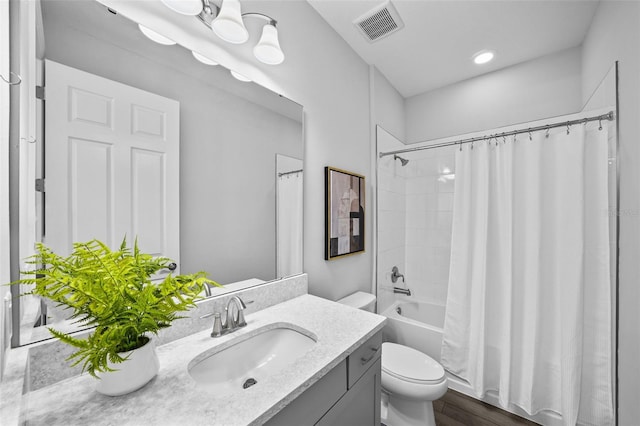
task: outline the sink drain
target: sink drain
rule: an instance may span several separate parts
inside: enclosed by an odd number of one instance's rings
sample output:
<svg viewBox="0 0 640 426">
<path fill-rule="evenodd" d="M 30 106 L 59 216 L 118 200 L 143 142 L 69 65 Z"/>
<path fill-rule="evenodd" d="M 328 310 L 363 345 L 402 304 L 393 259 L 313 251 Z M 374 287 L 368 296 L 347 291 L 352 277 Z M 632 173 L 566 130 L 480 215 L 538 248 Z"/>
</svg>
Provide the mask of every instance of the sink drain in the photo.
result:
<svg viewBox="0 0 640 426">
<path fill-rule="evenodd" d="M 243 389 L 246 389 L 256 384 L 258 382 L 253 378 L 248 378 L 243 384 Z"/>
</svg>

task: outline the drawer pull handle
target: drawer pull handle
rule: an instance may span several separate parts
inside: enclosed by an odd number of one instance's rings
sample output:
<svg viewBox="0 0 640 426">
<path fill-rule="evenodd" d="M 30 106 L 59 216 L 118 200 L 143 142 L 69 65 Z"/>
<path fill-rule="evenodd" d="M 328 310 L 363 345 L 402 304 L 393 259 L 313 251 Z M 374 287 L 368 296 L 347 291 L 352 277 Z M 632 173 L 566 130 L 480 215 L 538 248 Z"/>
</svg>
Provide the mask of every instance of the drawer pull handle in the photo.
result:
<svg viewBox="0 0 640 426">
<path fill-rule="evenodd" d="M 377 353 L 379 349 L 380 348 L 370 348 L 370 349 L 372 352 L 370 356 L 366 358 L 364 357 L 361 358 L 361 364 L 364 365 L 371 361 L 375 356 Z"/>
</svg>

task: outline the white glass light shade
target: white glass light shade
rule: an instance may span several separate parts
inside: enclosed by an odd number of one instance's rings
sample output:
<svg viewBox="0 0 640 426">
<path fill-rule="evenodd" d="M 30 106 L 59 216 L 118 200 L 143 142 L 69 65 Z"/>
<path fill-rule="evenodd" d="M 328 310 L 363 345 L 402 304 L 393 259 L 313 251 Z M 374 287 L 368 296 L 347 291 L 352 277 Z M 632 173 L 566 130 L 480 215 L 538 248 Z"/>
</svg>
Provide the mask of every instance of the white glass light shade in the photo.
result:
<svg viewBox="0 0 640 426">
<path fill-rule="evenodd" d="M 279 44 L 277 28 L 270 24 L 268 24 L 263 27 L 262 35 L 258 43 L 253 50 L 255 57 L 260 61 L 266 64 L 275 65 L 282 63 L 284 60 L 284 54 L 281 49 Z"/>
<path fill-rule="evenodd" d="M 201 62 L 201 63 L 214 66 L 219 65 L 219 63 L 212 60 L 194 51 L 192 51 L 194 58 Z"/>
<path fill-rule="evenodd" d="M 252 80 L 245 76 L 235 71 L 231 70 L 230 71 L 230 72 L 232 76 L 240 81 L 247 82 L 251 82 Z"/>
<path fill-rule="evenodd" d="M 140 24 L 139 23 L 139 28 L 142 33 L 147 37 L 153 41 L 160 44 L 167 45 L 172 45 L 176 44 L 176 42 L 150 29 Z"/>
<path fill-rule="evenodd" d="M 241 6 L 239 0 L 223 0 L 221 8 L 218 15 L 213 21 L 211 26 L 214 33 L 225 41 L 236 44 L 240 44 L 245 42 L 248 40 L 249 36 L 248 32 L 244 25 L 241 14 Z"/>
<path fill-rule="evenodd" d="M 172 10 L 178 13 L 186 15 L 198 15 L 203 9 L 203 4 L 202 0 L 161 0 L 163 4 Z"/>
</svg>

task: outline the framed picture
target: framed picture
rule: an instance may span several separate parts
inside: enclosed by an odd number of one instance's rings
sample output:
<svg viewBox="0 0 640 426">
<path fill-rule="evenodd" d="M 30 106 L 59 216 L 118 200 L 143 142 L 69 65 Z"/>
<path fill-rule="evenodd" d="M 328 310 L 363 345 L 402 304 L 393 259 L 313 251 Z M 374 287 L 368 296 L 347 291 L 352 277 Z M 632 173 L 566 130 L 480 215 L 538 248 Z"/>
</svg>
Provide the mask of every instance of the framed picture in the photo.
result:
<svg viewBox="0 0 640 426">
<path fill-rule="evenodd" d="M 360 252 L 364 252 L 365 248 L 365 177 L 357 174 L 330 167 L 325 167 L 325 260 L 330 260 L 335 258 Z"/>
</svg>

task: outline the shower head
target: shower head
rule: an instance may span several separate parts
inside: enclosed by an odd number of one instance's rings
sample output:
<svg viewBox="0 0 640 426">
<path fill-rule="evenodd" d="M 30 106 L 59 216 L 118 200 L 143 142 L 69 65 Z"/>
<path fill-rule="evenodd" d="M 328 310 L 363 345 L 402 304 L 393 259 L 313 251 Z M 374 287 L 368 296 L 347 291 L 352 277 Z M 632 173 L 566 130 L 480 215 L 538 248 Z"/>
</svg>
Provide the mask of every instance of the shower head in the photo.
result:
<svg viewBox="0 0 640 426">
<path fill-rule="evenodd" d="M 397 155 L 394 155 L 394 159 L 400 160 L 401 164 L 401 166 L 406 166 L 406 164 L 410 161 L 407 159 L 405 159 Z"/>
</svg>

